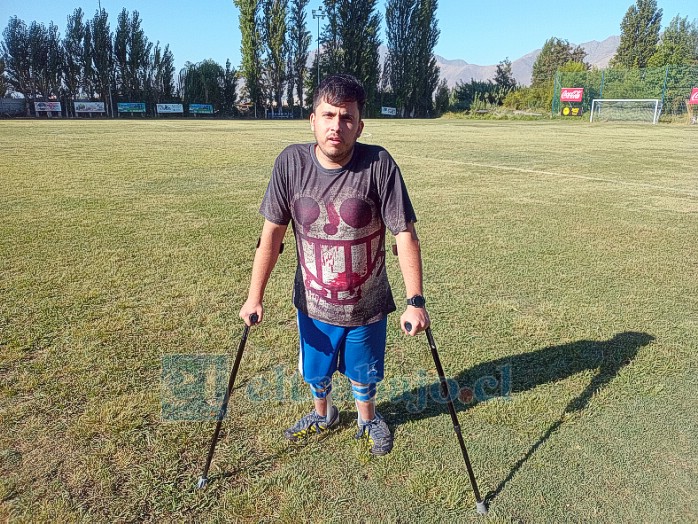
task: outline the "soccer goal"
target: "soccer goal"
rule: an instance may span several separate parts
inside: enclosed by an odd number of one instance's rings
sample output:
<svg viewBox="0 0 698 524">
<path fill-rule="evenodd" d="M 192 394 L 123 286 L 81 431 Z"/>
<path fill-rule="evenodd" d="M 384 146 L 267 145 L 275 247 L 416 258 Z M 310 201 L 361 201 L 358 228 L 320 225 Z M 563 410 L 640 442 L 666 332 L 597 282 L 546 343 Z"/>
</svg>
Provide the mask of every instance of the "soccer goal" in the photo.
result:
<svg viewBox="0 0 698 524">
<path fill-rule="evenodd" d="M 591 107 L 590 122 L 599 121 L 631 121 L 657 124 L 661 111 L 660 99 L 593 99 Z"/>
</svg>

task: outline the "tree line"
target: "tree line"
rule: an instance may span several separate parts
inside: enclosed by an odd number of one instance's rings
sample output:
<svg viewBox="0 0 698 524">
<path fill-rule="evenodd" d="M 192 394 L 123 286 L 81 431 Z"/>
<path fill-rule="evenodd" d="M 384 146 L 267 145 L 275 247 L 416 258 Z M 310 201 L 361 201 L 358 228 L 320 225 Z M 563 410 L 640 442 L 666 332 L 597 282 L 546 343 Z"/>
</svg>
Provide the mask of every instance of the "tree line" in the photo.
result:
<svg viewBox="0 0 698 524">
<path fill-rule="evenodd" d="M 79 7 L 68 17 L 65 34 L 62 38 L 55 24 L 26 23 L 15 16 L 10 19 L 0 43 L 0 95 L 19 93 L 29 101 L 59 100 L 96 100 L 104 102 L 110 115 L 119 101 L 136 101 L 150 104 L 176 102 L 214 104 L 219 111 L 231 115 L 241 108 L 254 116 L 261 116 L 269 111 L 299 116 L 312 105 L 312 96 L 319 77 L 338 72 L 352 73 L 363 82 L 367 91 L 367 114 L 376 115 L 382 105 L 396 106 L 401 116 L 420 117 L 434 115 L 434 94 L 440 77 L 433 51 L 440 35 L 436 18 L 437 0 L 388 0 L 385 10 L 388 52 L 382 64 L 379 52 L 381 44 L 380 31 L 383 14 L 378 11 L 377 0 L 325 0 L 313 17 L 322 22 L 318 40 L 319 50 L 309 68 L 312 40 L 307 0 L 233 0 L 239 12 L 239 28 L 241 36 L 241 63 L 238 71 L 228 61 L 224 67 L 212 60 L 187 64 L 176 75 L 173 55 L 168 45 L 153 44 L 144 33 L 139 12 L 122 9 L 112 32 L 108 12 L 101 8 L 89 19 Z"/>
<path fill-rule="evenodd" d="M 98 100 L 104 102 L 108 113 L 112 115 L 115 102 L 137 100 L 153 104 L 174 100 L 177 94 L 177 87 L 174 78 L 174 57 L 168 45 L 162 46 L 149 40 L 142 29 L 142 21 L 137 11 L 130 13 L 125 9 L 118 15 L 115 32 L 111 31 L 108 13 L 105 9 L 98 9 L 92 18 L 87 18 L 81 8 L 77 8 L 67 18 L 65 35 L 61 38 L 57 27 L 52 21 L 48 26 L 34 21 L 28 25 L 16 16 L 11 17 L 4 31 L 0 48 L 4 70 L 2 75 L 5 90 L 21 94 L 29 101 L 54 100 L 68 102 L 74 100 Z M 71 104 L 64 104 L 67 115 L 71 114 Z"/>
<path fill-rule="evenodd" d="M 325 0 L 317 10 L 312 10 L 313 21 L 309 20 L 307 10 L 309 0 L 233 0 L 239 11 L 242 59 L 240 73 L 244 83 L 241 94 L 256 111 L 271 107 L 272 111 L 296 111 L 311 107 L 313 94 L 319 79 L 329 74 L 342 72 L 352 74 L 364 83 L 367 94 L 366 112 L 369 116 L 378 114 L 382 105 L 395 106 L 402 116 L 424 117 L 434 113 L 434 93 L 440 76 L 433 52 L 439 37 L 438 23 L 436 18 L 437 0 L 387 0 L 384 16 L 378 11 L 377 0 Z M 317 48 L 309 68 L 312 38 L 308 25 L 315 20 L 318 24 Z M 380 54 L 381 41 L 380 28 L 385 15 L 387 56 L 382 66 Z"/>
<path fill-rule="evenodd" d="M 514 108 L 550 108 L 554 77 L 557 71 L 589 71 L 585 50 L 555 36 L 546 41 L 533 66 L 531 87 L 517 86 L 508 57 L 499 63 L 493 80 L 460 82 L 451 90 L 441 76 L 433 53 L 440 34 L 436 17 L 438 0 L 386 0 L 384 14 L 378 11 L 377 0 L 325 0 L 309 19 L 309 0 L 233 0 L 239 12 L 239 29 L 241 36 L 241 62 L 238 71 L 228 61 L 224 67 L 212 60 L 189 63 L 176 75 L 173 56 L 168 45 L 153 44 L 144 33 L 138 11 L 121 10 L 112 33 L 106 9 L 97 10 L 92 18 L 86 18 L 80 7 L 67 17 L 66 34 L 61 38 L 56 24 L 26 23 L 12 16 L 0 42 L 0 95 L 17 92 L 29 100 L 101 100 L 112 113 L 117 101 L 143 101 L 151 105 L 162 102 L 211 103 L 223 114 L 233 115 L 241 108 L 257 118 L 268 112 L 299 116 L 312 105 L 312 95 L 319 79 L 330 73 L 343 72 L 357 76 L 367 88 L 367 116 L 377 116 L 382 106 L 395 107 L 401 117 L 429 117 L 449 111 L 486 110 L 503 105 Z M 662 11 L 655 0 L 637 0 L 627 11 L 621 23 L 621 41 L 610 67 L 622 69 L 681 64 L 698 64 L 698 25 L 677 15 L 660 34 Z M 317 48 L 310 62 L 313 39 L 309 25 L 318 20 Z M 381 41 L 380 28 L 385 16 L 385 42 Z M 385 43 L 386 56 L 381 59 L 380 48 Z"/>
<path fill-rule="evenodd" d="M 657 0 L 638 0 L 627 9 L 620 25 L 621 33 L 618 48 L 610 63 L 611 72 L 670 66 L 698 66 L 698 23 L 677 15 L 673 18 L 662 32 L 661 25 L 663 10 L 657 6 Z M 587 55 L 583 48 L 570 44 L 568 40 L 552 37 L 545 42 L 541 51 L 533 65 L 531 87 L 513 89 L 500 99 L 502 105 L 516 109 L 532 108 L 550 110 L 552 101 L 554 86 L 554 79 L 557 72 L 580 72 L 589 71 L 593 68 L 586 61 Z M 488 86 L 490 91 L 496 90 L 496 84 Z M 463 86 L 457 86 L 456 90 L 463 91 Z M 489 92 L 486 88 L 481 92 Z"/>
</svg>

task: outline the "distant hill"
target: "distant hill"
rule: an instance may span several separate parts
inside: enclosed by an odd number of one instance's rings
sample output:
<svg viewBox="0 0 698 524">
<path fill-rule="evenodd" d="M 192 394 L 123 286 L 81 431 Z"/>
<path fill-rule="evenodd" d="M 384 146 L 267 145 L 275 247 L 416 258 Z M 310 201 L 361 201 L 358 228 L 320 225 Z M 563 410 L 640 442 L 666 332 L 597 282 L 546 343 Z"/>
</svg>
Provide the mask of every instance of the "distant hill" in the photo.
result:
<svg viewBox="0 0 698 524">
<path fill-rule="evenodd" d="M 468 82 L 472 79 L 480 81 L 484 81 L 495 78 L 496 65 L 480 65 L 470 64 L 463 60 L 448 60 L 437 55 L 436 59 L 441 71 L 441 77 L 446 79 L 449 87 L 454 87 L 457 81 Z M 586 61 L 592 65 L 601 68 L 607 67 L 610 60 L 615 54 L 620 41 L 620 36 L 612 36 L 600 42 L 595 40 L 581 44 L 587 53 Z M 530 85 L 533 65 L 541 50 L 537 49 L 517 59 L 512 61 L 512 74 L 519 84 Z"/>
</svg>

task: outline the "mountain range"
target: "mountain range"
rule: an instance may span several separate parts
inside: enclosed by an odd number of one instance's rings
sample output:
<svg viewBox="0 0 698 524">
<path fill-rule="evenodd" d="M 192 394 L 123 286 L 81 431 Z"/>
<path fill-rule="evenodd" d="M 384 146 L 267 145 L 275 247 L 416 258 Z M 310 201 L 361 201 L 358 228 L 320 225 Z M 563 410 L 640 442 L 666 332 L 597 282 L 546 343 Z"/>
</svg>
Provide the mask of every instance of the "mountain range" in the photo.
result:
<svg viewBox="0 0 698 524">
<path fill-rule="evenodd" d="M 463 60 L 449 60 L 436 55 L 437 62 L 440 69 L 440 77 L 446 79 L 449 87 L 454 87 L 457 81 L 468 83 L 473 79 L 477 81 L 485 81 L 494 78 L 497 65 L 486 65 L 486 66 L 471 64 Z M 587 53 L 586 62 L 601 69 L 607 67 L 611 59 L 615 54 L 620 41 L 620 36 L 612 36 L 600 42 L 595 40 L 580 44 Z M 519 84 L 525 86 L 530 85 L 533 65 L 542 49 L 537 49 L 517 59 L 512 61 L 512 74 Z"/>
</svg>

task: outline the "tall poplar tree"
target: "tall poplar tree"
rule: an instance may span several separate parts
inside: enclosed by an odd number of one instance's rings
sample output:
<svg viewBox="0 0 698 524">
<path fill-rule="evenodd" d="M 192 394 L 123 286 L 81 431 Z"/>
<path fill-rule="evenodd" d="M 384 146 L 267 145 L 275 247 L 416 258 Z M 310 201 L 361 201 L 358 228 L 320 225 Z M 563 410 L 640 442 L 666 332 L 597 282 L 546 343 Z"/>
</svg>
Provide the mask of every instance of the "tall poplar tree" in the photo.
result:
<svg viewBox="0 0 698 524">
<path fill-rule="evenodd" d="M 413 52 L 417 41 L 412 31 L 413 25 L 411 21 L 415 13 L 417 0 L 388 0 L 386 7 L 386 34 L 387 40 L 386 44 L 388 52 L 383 73 L 385 82 L 394 95 L 397 108 L 403 116 L 409 100 L 415 74 L 413 67 L 415 58 Z"/>
<path fill-rule="evenodd" d="M 128 56 L 130 44 L 130 28 L 131 24 L 130 15 L 127 9 L 123 8 L 117 18 L 116 28 L 114 34 L 113 47 L 114 69 L 114 79 L 116 87 L 116 94 L 125 99 L 129 99 L 131 95 L 128 87 L 129 83 L 128 74 Z"/>
<path fill-rule="evenodd" d="M 433 113 L 433 95 L 438 83 L 439 71 L 433 51 L 439 36 L 438 24 L 435 16 L 437 7 L 437 0 L 389 0 L 386 9 L 386 27 L 388 54 L 383 78 L 394 94 L 398 108 L 403 116 L 427 116 Z"/>
<path fill-rule="evenodd" d="M 304 81 L 307 70 L 307 64 L 311 40 L 311 33 L 307 30 L 306 15 L 306 10 L 309 0 L 291 0 L 288 27 L 288 82 L 287 87 L 288 93 L 287 98 L 289 107 L 294 107 L 296 98 L 302 109 L 304 97 Z"/>
<path fill-rule="evenodd" d="M 141 26 L 142 22 L 138 11 L 134 10 L 130 18 L 129 37 L 129 44 L 127 66 L 127 71 L 128 89 L 131 95 L 135 97 L 144 92 L 147 84 L 146 80 L 150 66 L 152 46 Z"/>
<path fill-rule="evenodd" d="M 105 102 L 109 114 L 113 115 L 113 108 L 111 103 L 113 72 L 113 56 L 112 35 L 108 19 L 108 12 L 104 9 L 97 10 L 93 18 L 89 23 L 90 27 L 91 39 L 89 42 L 89 52 L 91 61 L 90 68 L 92 75 L 92 82 L 95 94 L 101 101 Z"/>
<path fill-rule="evenodd" d="M 269 88 L 269 97 L 276 105 L 279 112 L 281 113 L 284 90 L 284 86 L 286 79 L 287 51 L 286 35 L 287 31 L 286 20 L 288 12 L 288 0 L 263 0 L 263 15 L 262 34 L 266 49 L 265 66 Z"/>
<path fill-rule="evenodd" d="M 658 9 L 656 0 L 637 0 L 635 4 L 629 7 L 621 23 L 621 33 L 620 42 L 616 54 L 611 61 L 611 65 L 627 68 L 644 68 L 648 66 L 650 58 L 656 53 L 662 17 L 662 9 Z"/>
<path fill-rule="evenodd" d="M 262 45 L 258 19 L 258 15 L 260 8 L 260 0 L 233 0 L 239 11 L 239 23 L 241 35 L 241 54 L 242 58 L 241 73 L 245 80 L 245 85 L 249 102 L 254 105 L 255 116 L 257 116 L 257 110 L 263 106 L 262 71 L 261 59 L 262 51 Z"/>
<path fill-rule="evenodd" d="M 324 0 L 328 21 L 323 31 L 321 41 L 324 46 L 324 52 L 321 58 L 321 66 L 325 73 L 346 73 L 354 75 L 362 82 L 366 91 L 368 112 L 376 108 L 378 85 L 380 77 L 379 48 L 381 41 L 379 35 L 381 16 L 376 10 L 377 0 Z"/>
<path fill-rule="evenodd" d="M 434 48 L 438 42 L 439 34 L 438 23 L 436 18 L 437 0 L 420 0 L 416 12 L 417 16 L 413 18 L 414 31 L 418 38 L 415 55 L 415 80 L 410 107 L 413 115 L 419 117 L 427 117 L 433 114 L 433 94 L 437 87 L 439 79 L 439 70 L 434 53 Z"/>
<path fill-rule="evenodd" d="M 229 116 L 236 114 L 236 107 L 237 95 L 236 91 L 237 87 L 237 72 L 231 65 L 230 60 L 226 60 L 224 83 L 223 102 L 223 111 Z"/>
<path fill-rule="evenodd" d="M 95 95 L 94 80 L 95 75 L 94 71 L 93 62 L 92 31 L 90 20 L 85 25 L 85 30 L 83 44 L 83 59 L 82 64 L 83 68 L 81 82 L 81 88 L 88 98 L 92 99 Z"/>
<path fill-rule="evenodd" d="M 7 27 L 3 30 L 3 40 L 0 47 L 5 65 L 5 71 L 8 84 L 12 87 L 13 91 L 22 94 L 29 102 L 33 98 L 31 60 L 30 55 L 29 33 L 25 22 L 13 15 L 9 20 Z M 26 105 L 28 117 L 30 114 L 30 104 Z"/>
<path fill-rule="evenodd" d="M 82 75 L 84 70 L 83 57 L 83 46 L 85 35 L 85 28 L 83 20 L 83 12 L 81 8 L 76 8 L 72 15 L 68 15 L 67 20 L 66 32 L 64 36 L 62 44 L 64 53 L 63 72 L 66 94 L 68 100 L 75 100 L 79 95 L 80 88 L 82 84 Z M 75 110 L 69 106 L 68 111 Z"/>
</svg>

